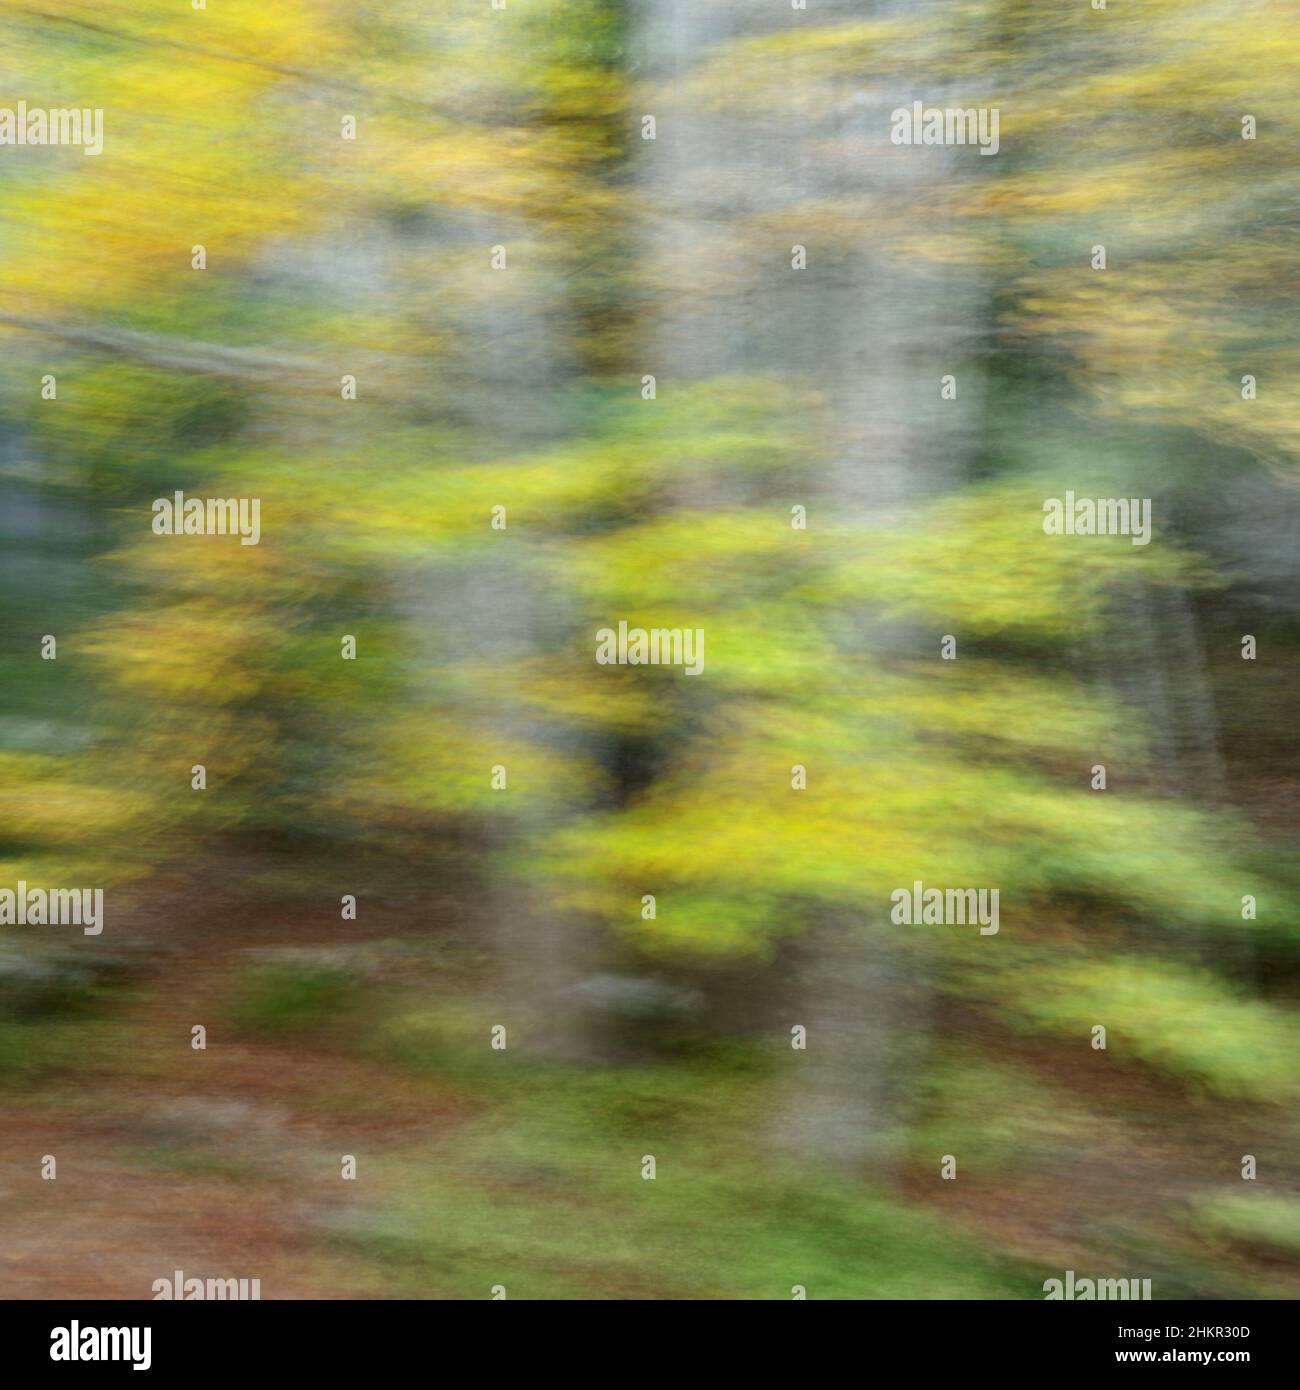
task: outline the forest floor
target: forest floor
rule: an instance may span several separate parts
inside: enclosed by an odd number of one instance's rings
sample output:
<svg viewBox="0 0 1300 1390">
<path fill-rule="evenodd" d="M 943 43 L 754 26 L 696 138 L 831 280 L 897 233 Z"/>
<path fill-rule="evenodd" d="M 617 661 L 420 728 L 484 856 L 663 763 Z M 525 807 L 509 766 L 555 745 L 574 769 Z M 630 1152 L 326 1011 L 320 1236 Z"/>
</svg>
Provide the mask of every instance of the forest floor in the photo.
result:
<svg viewBox="0 0 1300 1390">
<path fill-rule="evenodd" d="M 1166 1296 L 1300 1296 L 1300 1274 L 1287 1252 L 1212 1238 L 1187 1218 L 1200 1194 L 1228 1190 L 1222 1153 L 1205 1136 L 1225 1129 L 1225 1115 L 1140 1069 L 1098 1071 L 1077 1053 L 1008 1038 L 979 1016 L 955 1011 L 941 1025 L 966 1056 L 983 1052 L 1075 1102 L 1089 1136 L 1083 1157 L 1067 1124 L 1056 1136 L 1005 1115 L 1016 1142 L 946 1183 L 935 1165 L 911 1153 L 885 1178 L 864 1173 L 862 1190 L 836 1177 L 817 1189 L 734 1156 L 770 1094 L 743 1068 L 707 1085 L 709 1063 L 562 1075 L 550 1106 L 536 1080 L 510 1093 L 464 1064 L 436 1027 L 413 1037 L 433 1039 L 430 1065 L 412 1066 L 368 1042 L 373 1013 L 418 1024 L 439 1001 L 428 990 L 446 962 L 400 955 L 402 943 L 430 934 L 388 922 L 326 924 L 289 910 L 234 924 L 193 909 L 179 932 L 159 919 L 133 942 L 153 963 L 99 1007 L 22 1025 L 0 1115 L 0 1298 L 148 1298 L 158 1278 L 260 1278 L 263 1298 L 486 1297 L 497 1280 L 526 1296 L 681 1297 L 788 1296 L 791 1283 L 807 1283 L 810 1296 L 1041 1297 L 1041 1281 L 1072 1268 L 1081 1276 L 1150 1277 Z M 684 1149 L 719 1167 L 718 1180 L 740 1198 L 698 1182 L 677 1210 L 647 1211 L 609 1185 L 598 1164 L 619 1149 L 618 1123 L 660 1113 Z M 277 952 L 299 952 L 306 937 L 316 960 L 367 958 L 371 984 L 359 999 L 331 994 L 328 973 L 306 999 L 274 974 Z M 1271 1111 L 1241 1106 L 1227 1130 L 1253 1134 L 1261 1151 L 1286 1142 Z M 472 996 L 476 956 L 466 948 L 451 973 Z M 958 1281 L 951 1269 L 974 1252 L 986 1263 Z M 189 1046 L 194 1025 L 207 1028 L 206 1050 Z M 343 1155 L 356 1156 L 356 1180 L 341 1177 Z M 57 1159 L 56 1180 L 41 1179 L 44 1155 Z M 731 1244 L 745 1269 L 723 1269 Z M 658 1077 L 677 1089 L 658 1103 Z M 569 1172 L 567 1154 L 589 1148 Z"/>
</svg>

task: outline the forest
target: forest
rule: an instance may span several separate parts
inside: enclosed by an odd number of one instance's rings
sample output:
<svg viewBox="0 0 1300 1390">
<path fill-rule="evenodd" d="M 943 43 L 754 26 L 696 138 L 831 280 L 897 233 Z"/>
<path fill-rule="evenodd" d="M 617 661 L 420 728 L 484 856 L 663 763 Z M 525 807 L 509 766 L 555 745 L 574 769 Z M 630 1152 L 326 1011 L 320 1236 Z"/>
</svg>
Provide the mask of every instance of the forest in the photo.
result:
<svg viewBox="0 0 1300 1390">
<path fill-rule="evenodd" d="M 2 1296 L 148 1298 L 156 1281 L 252 1281 L 270 1298 L 1034 1299 L 1076 1277 L 1149 1282 L 1152 1299 L 1289 1299 L 1300 1293 L 1300 805 L 1296 743 L 1300 516 L 1300 6 L 1291 0 L 500 0 L 0 0 L 0 108 L 99 114 L 59 143 L 0 143 L 0 891 L 0 1250 Z M 895 139 L 897 114 L 955 113 L 937 141 Z"/>
</svg>

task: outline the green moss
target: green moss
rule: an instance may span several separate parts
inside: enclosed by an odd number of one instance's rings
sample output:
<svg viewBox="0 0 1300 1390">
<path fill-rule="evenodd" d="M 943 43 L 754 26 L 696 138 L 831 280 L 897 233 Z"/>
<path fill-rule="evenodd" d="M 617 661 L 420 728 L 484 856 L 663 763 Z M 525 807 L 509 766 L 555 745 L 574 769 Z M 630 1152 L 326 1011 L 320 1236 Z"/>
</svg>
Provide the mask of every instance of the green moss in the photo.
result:
<svg viewBox="0 0 1300 1390">
<path fill-rule="evenodd" d="M 507 1085 L 508 1094 L 490 1115 L 456 1130 L 429 1150 L 384 1162 L 380 1176 L 389 1201 L 359 1242 L 379 1257 L 396 1261 L 411 1295 L 486 1298 L 493 1284 L 503 1284 L 510 1298 L 677 1297 L 790 1299 L 794 1285 L 804 1285 L 810 1298 L 1011 1298 L 1033 1287 L 1033 1278 L 946 1232 L 938 1221 L 861 1183 L 792 1163 L 771 1148 L 761 1121 L 773 1081 L 769 1068 L 749 1052 L 665 1067 L 593 1072 L 530 1068 Z M 640 1177 L 646 1154 L 657 1159 L 655 1180 Z"/>
<path fill-rule="evenodd" d="M 1189 1218 L 1191 1226 L 1205 1236 L 1267 1248 L 1291 1256 L 1300 1255 L 1300 1201 L 1260 1189 L 1202 1199 L 1194 1203 Z"/>
<path fill-rule="evenodd" d="M 1080 958 L 1055 965 L 1022 961 L 1022 968 L 1008 970 L 1000 985 L 997 1012 L 1014 1029 L 1038 1028 L 1087 1043 L 1095 1024 L 1107 1028 L 1107 1054 L 1116 1061 L 1135 1061 L 1183 1079 L 1185 1083 L 1225 1098 L 1274 1102 L 1300 1094 L 1300 1029 L 1289 1012 L 1253 998 L 1208 971 L 1192 969 L 1170 961 L 1128 956 L 1110 959 Z"/>
<path fill-rule="evenodd" d="M 230 1008 L 230 1016 L 236 1027 L 251 1033 L 292 1035 L 335 1026 L 353 1011 L 359 1000 L 360 986 L 346 971 L 327 967 L 288 963 L 259 967 L 247 972 L 238 984 Z"/>
</svg>

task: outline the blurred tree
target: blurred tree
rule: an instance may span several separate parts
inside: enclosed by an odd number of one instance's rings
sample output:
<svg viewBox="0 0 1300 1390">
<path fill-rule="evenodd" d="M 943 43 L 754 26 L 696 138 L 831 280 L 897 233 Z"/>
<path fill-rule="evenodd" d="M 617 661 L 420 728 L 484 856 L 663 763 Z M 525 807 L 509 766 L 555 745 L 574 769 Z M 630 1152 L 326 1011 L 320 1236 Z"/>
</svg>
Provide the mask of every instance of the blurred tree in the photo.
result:
<svg viewBox="0 0 1300 1390">
<path fill-rule="evenodd" d="M 1148 1064 L 1225 1086 L 1240 1073 L 1235 1050 L 1207 1053 L 1202 1030 L 1274 1053 L 1290 1023 L 1231 983 L 1259 938 L 1295 963 L 1297 920 L 1217 774 L 1213 604 L 1242 550 L 1221 528 L 1225 460 L 1271 507 L 1253 535 L 1274 552 L 1294 521 L 1295 400 L 1284 389 L 1293 335 L 1295 66 L 1286 5 L 1045 8 L 1017 0 L 781 15 L 739 7 L 541 0 L 503 12 L 442 2 L 385 6 L 222 4 L 201 17 L 154 4 L 44 12 L 5 3 L 29 103 L 103 106 L 106 152 L 7 151 L 1 319 L 9 484 L 110 518 L 58 676 L 93 694 L 55 710 L 62 734 L 4 754 L 5 876 L 121 882 L 226 845 L 285 848 L 299 889 L 322 893 L 321 864 L 394 887 L 457 874 L 488 901 L 518 998 L 555 1015 L 558 1047 L 582 1048 L 564 999 L 594 966 L 715 980 L 735 960 L 790 966 L 789 1019 L 826 1039 L 788 1117 L 816 1152 L 855 1160 L 895 1129 L 888 1095 L 945 998 L 1075 1037 L 1099 1000 L 1131 1009 L 1134 1044 Z M 914 882 L 1001 888 L 1000 936 L 893 929 L 888 894 Z M 1066 490 L 1156 498 L 1156 541 L 1045 537 L 1041 502 Z M 148 504 L 173 490 L 262 499 L 262 544 L 153 536 Z M 889 111 L 915 98 L 1001 110 L 1001 152 L 890 146 Z M 595 632 L 618 623 L 705 631 L 706 674 L 595 663 Z M 30 616 L 6 655 L 34 709 L 46 700 Z M 1194 1028 L 1149 1027 L 1141 995 L 1198 1010 Z M 1276 883 L 1266 923 L 1240 920 L 1240 895 Z M 1086 781 L 1097 761 L 1117 771 L 1104 796 Z M 43 371 L 59 379 L 57 403 L 38 399 Z M 1115 985 L 1117 958 L 1141 987 Z"/>
</svg>

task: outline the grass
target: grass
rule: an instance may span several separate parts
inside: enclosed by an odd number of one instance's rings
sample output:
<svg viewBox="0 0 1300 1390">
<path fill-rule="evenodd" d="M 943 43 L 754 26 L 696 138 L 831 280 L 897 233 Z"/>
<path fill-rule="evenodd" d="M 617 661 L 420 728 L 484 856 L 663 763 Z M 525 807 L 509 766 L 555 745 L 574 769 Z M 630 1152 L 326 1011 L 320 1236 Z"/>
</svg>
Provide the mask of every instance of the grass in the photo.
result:
<svg viewBox="0 0 1300 1390">
<path fill-rule="evenodd" d="M 413 1296 L 485 1297 L 499 1283 L 511 1298 L 792 1298 L 797 1285 L 811 1298 L 1021 1298 L 1041 1285 L 1041 1276 L 988 1254 L 943 1230 L 939 1221 L 864 1182 L 782 1156 L 768 1121 L 781 1077 L 763 1052 L 731 1047 L 662 1065 L 603 1069 L 505 1063 L 492 1090 L 496 1104 L 430 1146 L 381 1159 L 377 1169 L 384 1192 L 367 1228 L 350 1237 L 362 1252 L 393 1263 Z M 642 1178 L 643 1159 L 656 1159 L 655 1178 Z"/>
<path fill-rule="evenodd" d="M 354 1011 L 359 999 L 359 987 L 353 978 L 343 969 L 286 963 L 259 967 L 244 974 L 238 982 L 231 1014 L 232 1023 L 243 1032 L 275 1036 L 298 1035 L 334 1026 Z"/>
</svg>

